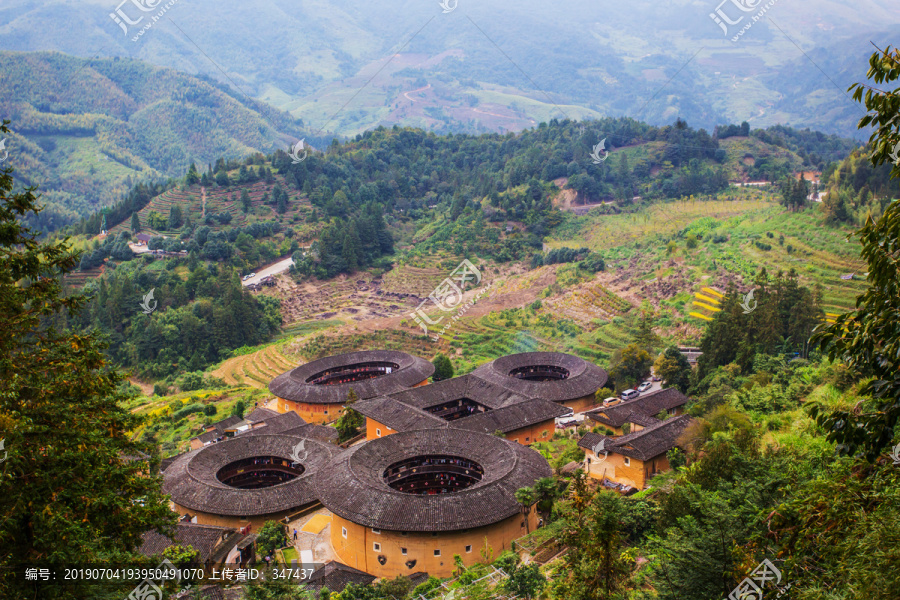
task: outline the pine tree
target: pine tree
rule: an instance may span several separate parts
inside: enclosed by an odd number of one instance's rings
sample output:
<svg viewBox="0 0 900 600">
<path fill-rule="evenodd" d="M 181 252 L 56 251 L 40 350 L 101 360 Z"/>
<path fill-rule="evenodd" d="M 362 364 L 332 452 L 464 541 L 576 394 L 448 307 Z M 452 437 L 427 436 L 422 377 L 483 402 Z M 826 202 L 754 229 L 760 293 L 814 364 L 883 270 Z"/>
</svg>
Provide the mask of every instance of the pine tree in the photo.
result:
<svg viewBox="0 0 900 600">
<path fill-rule="evenodd" d="M 0 421 L 6 456 L 0 475 L 0 566 L 5 573 L 15 565 L 31 561 L 52 569 L 67 565 L 93 563 L 132 558 L 144 532 L 153 528 L 163 533 L 175 523 L 160 490 L 160 479 L 148 476 L 149 462 L 139 457 L 141 450 L 150 450 L 130 439 L 141 420 L 120 405 L 127 400 L 116 391 L 125 378 L 107 365 L 104 346 L 91 334 L 60 333 L 51 323 L 63 312 L 77 316 L 88 300 L 82 295 L 63 295 L 59 276 L 72 270 L 80 259 L 62 242 L 41 243 L 39 235 L 22 224 L 25 218 L 38 213 L 37 199 L 30 190 L 13 194 L 12 168 L 0 170 L 0 326 L 7 335 L 0 337 Z M 0 574 L 0 595 L 6 598 L 97 598 L 95 586 L 65 586 L 55 580 L 37 583 Z M 0 126 L 0 134 L 9 134 L 6 123 Z M 32 285 L 18 285 L 23 279 Z"/>
<path fill-rule="evenodd" d="M 139 216 L 137 212 L 133 212 L 131 220 L 131 229 L 134 234 L 138 234 L 141 230 L 141 226 Z"/>
<path fill-rule="evenodd" d="M 439 354 L 434 358 L 433 363 L 435 370 L 432 379 L 435 382 L 449 379 L 453 377 L 454 371 L 451 361 L 445 354 Z"/>
<path fill-rule="evenodd" d="M 192 162 L 185 177 L 185 181 L 187 185 L 193 185 L 200 182 L 200 177 L 197 170 L 195 163 Z"/>
<path fill-rule="evenodd" d="M 241 195 L 241 204 L 242 210 L 245 214 L 248 213 L 252 205 L 252 202 L 247 189 L 243 189 Z"/>
</svg>

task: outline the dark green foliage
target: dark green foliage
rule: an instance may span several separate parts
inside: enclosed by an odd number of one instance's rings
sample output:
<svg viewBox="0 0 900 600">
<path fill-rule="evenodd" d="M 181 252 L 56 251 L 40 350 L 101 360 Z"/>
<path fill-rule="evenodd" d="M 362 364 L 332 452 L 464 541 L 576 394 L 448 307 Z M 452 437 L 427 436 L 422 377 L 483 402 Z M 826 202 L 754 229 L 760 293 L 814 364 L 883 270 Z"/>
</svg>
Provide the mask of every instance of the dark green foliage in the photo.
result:
<svg viewBox="0 0 900 600">
<path fill-rule="evenodd" d="M 152 183 L 140 183 L 136 185 L 128 192 L 123 200 L 106 209 L 104 213 L 98 212 L 70 227 L 67 231 L 76 234 L 82 234 L 95 235 L 99 233 L 104 214 L 108 230 L 130 218 L 133 214 L 146 207 L 154 197 L 166 191 L 172 184 Z"/>
<path fill-rule="evenodd" d="M 551 586 L 556 597 L 574 600 L 610 600 L 620 597 L 619 592 L 624 588 L 633 562 L 622 555 L 625 543 L 624 528 L 625 509 L 621 498 L 613 492 L 601 491 L 595 493 L 576 491 L 571 509 L 566 517 L 566 528 L 559 540 L 570 548 L 563 557 L 561 565 L 555 569 Z"/>
<path fill-rule="evenodd" d="M 167 229 L 172 230 L 179 228 L 183 223 L 183 217 L 181 208 L 177 205 L 173 204 L 170 208 L 167 223 Z"/>
<path fill-rule="evenodd" d="M 635 343 L 629 345 L 622 349 L 615 352 L 610 362 L 609 376 L 615 381 L 617 391 L 619 391 L 633 387 L 647 376 L 653 363 L 651 356 L 644 348 Z"/>
<path fill-rule="evenodd" d="M 347 400 L 339 418 L 337 420 L 334 425 L 338 432 L 339 436 L 339 442 L 343 442 L 351 439 L 359 435 L 361 427 L 365 426 L 365 417 L 352 408 L 353 404 L 359 399 L 356 393 L 351 389 L 348 394 Z"/>
<path fill-rule="evenodd" d="M 674 346 L 669 346 L 658 358 L 654 365 L 654 371 L 655 375 L 662 378 L 665 387 L 674 387 L 678 389 L 683 393 L 687 393 L 690 383 L 692 368 L 687 358 Z"/>
<path fill-rule="evenodd" d="M 232 416 L 236 416 L 243 419 L 246 408 L 245 400 L 238 400 L 233 407 L 231 413 Z"/>
<path fill-rule="evenodd" d="M 275 521 L 266 521 L 260 529 L 258 535 L 256 542 L 257 548 L 257 553 L 261 558 L 267 556 L 273 556 L 275 550 L 284 547 L 288 545 L 288 540 L 284 525 Z"/>
<path fill-rule="evenodd" d="M 510 593 L 521 598 L 531 599 L 537 597 L 547 584 L 546 579 L 540 570 L 540 566 L 533 563 L 526 565 L 520 565 L 514 568 L 510 576 L 503 584 L 503 588 Z"/>
<path fill-rule="evenodd" d="M 58 578 L 47 582 L 26 582 L 22 576 L 12 576 L 28 561 L 61 573 L 61 566 L 133 560 L 143 532 L 152 529 L 167 533 L 175 522 L 161 493 L 159 478 L 148 476 L 151 464 L 138 456 L 149 448 L 130 438 L 142 420 L 121 406 L 129 398 L 119 392 L 125 377 L 108 366 L 102 345 L 94 335 L 59 331 L 65 323 L 64 314 L 75 315 L 87 304 L 83 295 L 63 296 L 58 277 L 74 269 L 78 257 L 63 243 L 42 243 L 35 232 L 25 227 L 21 221 L 37 210 L 37 199 L 30 189 L 15 193 L 11 167 L 0 168 L 0 325 L 5 335 L 0 338 L 0 435 L 5 447 L 0 477 L 0 568 L 0 598 L 64 599 L 124 597 L 93 586 L 73 585 Z M 5 121 L 0 127 L 0 136 L 9 134 Z"/>
<path fill-rule="evenodd" d="M 172 413 L 171 417 L 171 421 L 176 423 L 183 418 L 191 414 L 203 412 L 205 408 L 203 404 L 198 403 L 194 403 L 187 406 L 176 411 Z"/>
<path fill-rule="evenodd" d="M 350 272 L 373 265 L 384 256 L 393 252 L 393 240 L 386 226 L 380 210 L 377 205 L 370 205 L 361 210 L 359 214 L 341 222 L 333 221 L 322 231 L 318 240 L 314 243 L 306 257 L 300 257 L 300 262 L 296 266 L 297 271 L 304 275 L 315 275 L 321 278 L 329 278 L 341 273 Z"/>
<path fill-rule="evenodd" d="M 186 371 L 192 359 L 191 369 L 198 369 L 228 357 L 231 349 L 262 343 L 278 330 L 281 317 L 273 318 L 278 309 L 264 306 L 242 287 L 237 272 L 221 266 L 212 271 L 198 265 L 185 281 L 167 270 L 153 270 L 143 267 L 132 273 L 113 273 L 86 285 L 85 291 L 91 295 L 88 309 L 71 322 L 83 328 L 98 327 L 109 333 L 110 345 L 108 353 L 118 364 L 134 368 L 144 376 L 159 377 Z M 140 304 L 143 298 L 153 288 L 157 309 L 150 315 L 143 314 Z M 203 252 L 209 254 L 208 250 L 215 245 L 221 249 L 231 249 L 227 242 L 206 241 Z M 185 248 L 177 240 L 173 240 L 178 248 Z M 215 234 L 209 234 L 210 240 L 218 239 Z"/>
<path fill-rule="evenodd" d="M 780 183 L 780 192 L 782 196 L 782 204 L 790 210 L 798 210 L 806 205 L 809 194 L 809 186 L 807 181 L 802 176 L 798 179 L 786 178 Z"/>
<path fill-rule="evenodd" d="M 817 334 L 816 341 L 833 358 L 840 358 L 853 370 L 872 378 L 863 386 L 862 393 L 873 397 L 858 410 L 823 413 L 815 406 L 812 413 L 828 431 L 829 439 L 838 443 L 838 451 L 844 454 L 858 453 L 871 462 L 893 442 L 895 429 L 900 417 L 900 322 L 897 315 L 900 304 L 900 271 L 896 258 L 900 248 L 900 203 L 893 201 L 876 223 L 870 217 L 858 234 L 863 247 L 862 256 L 867 261 L 870 286 L 857 300 L 857 309 L 837 318 L 835 323 Z M 860 128 L 875 123 L 878 127 L 869 140 L 873 147 L 872 164 L 877 167 L 887 162 L 898 144 L 896 118 L 900 105 L 897 92 L 883 92 L 859 85 L 855 87 L 854 98 L 865 103 L 867 115 L 860 120 Z M 900 77 L 900 51 L 888 49 L 871 55 L 869 76 L 879 84 L 896 82 Z M 891 178 L 900 177 L 900 165 L 895 164 L 891 171 Z"/>
<path fill-rule="evenodd" d="M 122 232 L 114 236 L 112 235 L 106 237 L 100 245 L 90 252 L 83 253 L 79 265 L 79 270 L 85 270 L 98 267 L 104 263 L 107 258 L 119 261 L 129 261 L 133 259 L 134 255 L 128 245 L 129 235 L 127 232 Z"/>
<path fill-rule="evenodd" d="M 751 310 L 748 314 L 742 304 L 744 297 L 731 285 L 721 303 L 722 310 L 716 314 L 708 326 L 699 346 L 703 354 L 698 361 L 698 378 L 702 380 L 717 367 L 737 362 L 743 372 L 749 372 L 757 353 L 773 354 L 777 351 L 797 350 L 804 358 L 808 351 L 807 343 L 814 329 L 824 318 L 821 306 L 821 290 L 812 291 L 799 285 L 797 273 L 792 270 L 786 274 L 779 271 L 773 280 L 763 268 L 754 281 L 754 296 L 745 306 Z"/>
<path fill-rule="evenodd" d="M 137 212 L 133 212 L 131 220 L 131 229 L 134 234 L 138 234 L 141 230 L 141 226 L 139 217 Z"/>
<path fill-rule="evenodd" d="M 215 416 L 217 413 L 217 408 L 215 404 L 209 404 L 204 407 L 203 411 L 204 415 L 209 416 Z"/>
<path fill-rule="evenodd" d="M 576 249 L 570 248 L 556 248 L 543 255 L 537 254 L 532 257 L 531 266 L 534 268 L 542 266 L 555 264 L 577 262 L 587 258 L 590 252 L 587 248 Z"/>
<path fill-rule="evenodd" d="M 454 370 L 450 360 L 445 354 L 440 354 L 432 361 L 435 368 L 435 371 L 432 377 L 432 381 L 436 382 L 452 378 L 454 374 Z"/>
</svg>

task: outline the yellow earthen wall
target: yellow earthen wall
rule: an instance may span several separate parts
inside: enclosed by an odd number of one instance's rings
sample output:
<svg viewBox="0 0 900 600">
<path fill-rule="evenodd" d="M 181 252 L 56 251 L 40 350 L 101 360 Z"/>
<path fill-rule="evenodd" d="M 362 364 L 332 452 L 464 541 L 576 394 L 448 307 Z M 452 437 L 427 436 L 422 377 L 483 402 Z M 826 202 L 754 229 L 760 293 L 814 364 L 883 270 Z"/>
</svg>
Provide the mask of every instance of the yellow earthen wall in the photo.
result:
<svg viewBox="0 0 900 600">
<path fill-rule="evenodd" d="M 433 536 L 429 533 L 408 533 L 403 536 L 401 532 L 382 530 L 377 534 L 370 528 L 359 525 L 335 515 L 330 526 L 332 545 L 339 561 L 378 577 L 392 578 L 421 571 L 440 578 L 449 577 L 455 568 L 453 555 L 459 555 L 467 567 L 483 560 L 480 553 L 486 538 L 495 559 L 502 552 L 511 548 L 511 542 L 526 534 L 523 515 L 519 514 L 492 525 L 459 532 L 446 532 Z M 529 527 L 532 532 L 537 524 L 537 511 L 533 508 L 529 515 Z M 385 558 L 384 566 L 377 560 L 380 555 Z M 415 564 L 407 567 L 406 562 L 413 560 Z M 374 550 L 375 543 L 380 544 L 380 550 Z M 440 556 L 433 555 L 435 550 L 440 550 Z M 467 545 L 472 548 L 466 553 Z M 348 535 L 343 535 L 345 529 Z"/>
</svg>

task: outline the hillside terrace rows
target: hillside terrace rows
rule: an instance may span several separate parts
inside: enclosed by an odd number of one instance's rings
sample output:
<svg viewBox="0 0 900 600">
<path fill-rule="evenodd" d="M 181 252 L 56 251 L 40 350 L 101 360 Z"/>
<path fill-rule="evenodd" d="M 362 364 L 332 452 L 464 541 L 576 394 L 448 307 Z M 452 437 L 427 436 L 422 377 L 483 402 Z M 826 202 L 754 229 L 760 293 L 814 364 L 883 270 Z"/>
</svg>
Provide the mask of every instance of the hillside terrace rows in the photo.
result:
<svg viewBox="0 0 900 600">
<path fill-rule="evenodd" d="M 281 176 L 275 174 L 275 182 L 270 185 L 260 180 L 250 185 L 237 185 L 226 188 L 212 186 L 206 187 L 206 200 L 205 215 L 227 213 L 231 214 L 232 220 L 228 226 L 240 226 L 246 223 L 248 215 L 243 212 L 240 203 L 241 192 L 246 188 L 251 199 L 251 213 L 255 213 L 257 209 L 262 208 L 271 212 L 273 218 L 277 215 L 275 207 L 263 204 L 262 198 L 274 188 L 276 182 L 288 193 L 290 200 L 289 209 L 284 216 L 290 216 L 302 207 L 306 208 L 310 206 L 308 200 L 296 197 Z M 158 212 L 163 218 L 167 218 L 172 205 L 181 207 L 185 216 L 189 216 L 195 224 L 202 222 L 204 217 L 203 208 L 203 191 L 198 183 L 190 186 L 171 189 L 152 199 L 138 214 L 143 232 L 153 235 L 164 234 L 149 227 L 149 214 L 153 211 Z M 110 229 L 111 233 L 117 233 L 121 231 L 130 231 L 130 220 L 126 220 Z M 218 229 L 224 227 L 216 222 L 212 229 Z"/>
</svg>

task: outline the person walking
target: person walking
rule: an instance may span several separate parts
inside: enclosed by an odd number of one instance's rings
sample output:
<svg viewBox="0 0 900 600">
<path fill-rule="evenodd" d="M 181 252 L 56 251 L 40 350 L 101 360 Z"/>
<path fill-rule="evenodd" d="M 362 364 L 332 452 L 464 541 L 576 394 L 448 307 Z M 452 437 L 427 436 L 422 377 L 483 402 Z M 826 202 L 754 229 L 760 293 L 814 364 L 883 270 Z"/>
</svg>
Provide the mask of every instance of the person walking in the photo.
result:
<svg viewBox="0 0 900 600">
<path fill-rule="evenodd" d="M 296 528 L 294 528 L 293 533 L 293 540 L 296 541 L 298 540 L 298 532 Z"/>
</svg>

